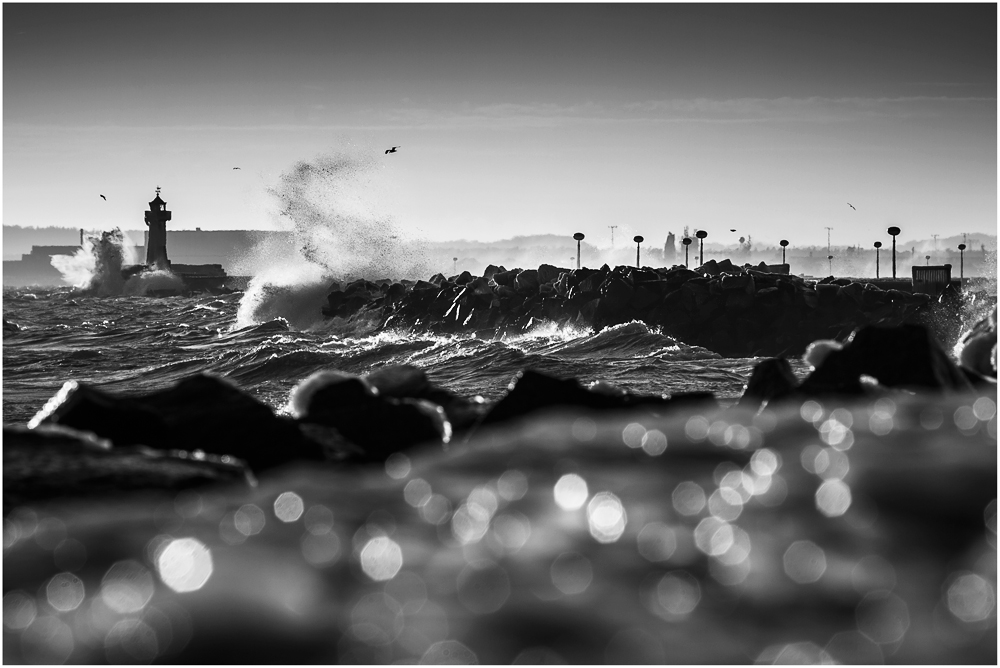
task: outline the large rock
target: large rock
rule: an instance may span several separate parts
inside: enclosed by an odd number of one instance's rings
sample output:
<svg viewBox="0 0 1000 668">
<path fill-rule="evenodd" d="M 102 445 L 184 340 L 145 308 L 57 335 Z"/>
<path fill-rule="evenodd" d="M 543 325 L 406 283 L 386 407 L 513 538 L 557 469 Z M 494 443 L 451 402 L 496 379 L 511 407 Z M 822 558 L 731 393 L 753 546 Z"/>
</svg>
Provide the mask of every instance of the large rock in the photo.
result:
<svg viewBox="0 0 1000 668">
<path fill-rule="evenodd" d="M 200 450 L 207 453 L 237 457 L 247 462 L 253 470 L 257 471 L 299 460 L 322 460 L 326 458 L 322 446 L 302 433 L 293 420 L 275 415 L 269 407 L 225 380 L 209 374 L 196 374 L 166 389 L 135 397 L 119 397 L 70 380 L 28 424 L 58 424 L 94 433 L 118 446 L 144 445 L 160 449 Z"/>
<path fill-rule="evenodd" d="M 179 450 L 165 451 L 138 446 L 113 447 L 110 441 L 66 427 L 46 425 L 31 429 L 6 425 L 3 430 L 3 503 L 5 516 L 14 507 L 66 499 L 104 498 L 122 502 L 122 494 L 163 494 L 212 485 L 233 486 L 246 489 L 256 484 L 254 477 L 243 463 L 236 457 L 196 454 Z"/>
</svg>

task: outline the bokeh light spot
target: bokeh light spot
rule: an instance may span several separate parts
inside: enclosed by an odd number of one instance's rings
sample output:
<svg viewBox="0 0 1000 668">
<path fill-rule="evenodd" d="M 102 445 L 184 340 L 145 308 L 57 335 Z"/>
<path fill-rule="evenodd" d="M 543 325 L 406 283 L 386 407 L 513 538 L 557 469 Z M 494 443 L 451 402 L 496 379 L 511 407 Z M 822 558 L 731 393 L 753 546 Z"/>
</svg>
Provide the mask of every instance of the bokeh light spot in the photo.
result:
<svg viewBox="0 0 1000 668">
<path fill-rule="evenodd" d="M 22 591 L 17 590 L 6 593 L 3 597 L 3 626 L 14 631 L 20 631 L 26 628 L 35 620 L 37 613 L 37 607 L 34 598 Z"/>
<path fill-rule="evenodd" d="M 591 584 L 593 577 L 593 570 L 589 559 L 576 552 L 563 552 L 555 560 L 550 569 L 551 580 L 554 586 L 565 595 L 573 595 L 583 593 Z"/>
<path fill-rule="evenodd" d="M 658 456 L 664 453 L 668 446 L 668 440 L 665 434 L 659 430 L 654 429 L 646 432 L 641 439 L 641 447 L 649 456 Z"/>
<path fill-rule="evenodd" d="M 641 447 L 643 438 L 646 433 L 646 429 L 640 423 L 632 422 L 627 425 L 623 430 L 622 435 L 622 441 L 630 448 L 637 448 Z"/>
<path fill-rule="evenodd" d="M 172 589 L 178 592 L 188 592 L 198 590 L 206 583 L 213 572 L 213 562 L 210 550 L 200 541 L 194 538 L 182 538 L 173 540 L 160 551 L 156 562 L 159 575 L 162 581 Z"/>
<path fill-rule="evenodd" d="M 306 533 L 301 540 L 301 549 L 303 556 L 307 562 L 314 566 L 322 567 L 334 564 L 340 555 L 341 549 L 341 540 L 335 532 L 330 531 L 326 533 Z"/>
<path fill-rule="evenodd" d="M 257 506 L 253 504 L 245 504 L 234 515 L 233 523 L 237 531 L 246 537 L 258 534 L 263 530 L 266 520 L 264 512 Z"/>
<path fill-rule="evenodd" d="M 524 497 L 528 490 L 528 480 L 524 473 L 516 469 L 508 469 L 498 478 L 497 485 L 498 492 L 501 498 L 507 501 L 515 501 Z"/>
<path fill-rule="evenodd" d="M 277 497 L 273 505 L 274 511 L 277 518 L 282 522 L 289 523 L 296 521 L 304 514 L 304 503 L 302 498 L 294 492 L 289 491 L 281 494 Z"/>
<path fill-rule="evenodd" d="M 102 581 L 101 596 L 105 604 L 111 609 L 119 613 L 125 614 L 137 612 L 146 606 L 154 593 L 154 584 L 152 575 L 145 567 L 133 560 L 123 560 L 112 565 L 106 573 Z"/>
<path fill-rule="evenodd" d="M 64 572 L 53 576 L 49 581 L 46 587 L 46 597 L 50 605 L 59 612 L 68 612 L 76 609 L 81 605 L 85 597 L 85 589 L 83 581 L 72 573 Z"/>
<path fill-rule="evenodd" d="M 803 540 L 792 543 L 783 555 L 783 565 L 786 575 L 796 583 L 803 584 L 816 582 L 822 577 L 826 570 L 827 564 L 825 552 L 821 548 L 811 541 Z"/>
<path fill-rule="evenodd" d="M 693 481 L 685 481 L 678 484 L 675 488 L 672 494 L 672 503 L 677 512 L 686 516 L 691 516 L 699 514 L 706 507 L 706 496 L 702 487 Z"/>
<path fill-rule="evenodd" d="M 647 560 L 655 563 L 669 560 L 677 548 L 677 538 L 675 532 L 666 524 L 659 522 L 646 523 L 637 535 L 638 551 Z"/>
<path fill-rule="evenodd" d="M 403 564 L 402 551 L 397 543 L 386 536 L 376 536 L 366 543 L 360 554 L 361 566 L 366 575 L 376 581 L 383 581 L 391 579 L 396 576 Z"/>
<path fill-rule="evenodd" d="M 837 479 L 830 479 L 820 485 L 815 494 L 815 502 L 817 509 L 827 517 L 838 517 L 844 514 L 851 505 L 852 499 L 850 487 L 841 480 Z"/>
<path fill-rule="evenodd" d="M 577 474 L 568 474 L 561 476 L 554 487 L 554 495 L 557 505 L 564 510 L 570 511 L 580 509 L 586 502 L 589 495 L 589 491 L 585 480 Z"/>
<path fill-rule="evenodd" d="M 954 616 L 966 623 L 983 621 L 988 618 L 995 609 L 996 601 L 994 588 L 988 580 L 976 574 L 967 573 L 957 577 L 948 588 L 946 595 L 947 607 Z"/>
<path fill-rule="evenodd" d="M 675 571 L 665 574 L 656 585 L 656 595 L 658 603 L 669 615 L 681 617 L 688 615 L 696 609 L 701 600 L 701 588 L 698 580 L 685 571 Z"/>
<path fill-rule="evenodd" d="M 611 543 L 617 541 L 623 533 L 627 522 L 626 512 L 621 502 L 617 496 L 609 492 L 600 492 L 593 497 L 587 507 L 587 516 L 590 533 L 600 543 Z"/>
<path fill-rule="evenodd" d="M 387 475 L 391 478 L 399 480 L 406 478 L 410 474 L 411 468 L 410 460 L 405 454 L 397 452 L 390 455 L 385 462 L 385 468 Z"/>
</svg>

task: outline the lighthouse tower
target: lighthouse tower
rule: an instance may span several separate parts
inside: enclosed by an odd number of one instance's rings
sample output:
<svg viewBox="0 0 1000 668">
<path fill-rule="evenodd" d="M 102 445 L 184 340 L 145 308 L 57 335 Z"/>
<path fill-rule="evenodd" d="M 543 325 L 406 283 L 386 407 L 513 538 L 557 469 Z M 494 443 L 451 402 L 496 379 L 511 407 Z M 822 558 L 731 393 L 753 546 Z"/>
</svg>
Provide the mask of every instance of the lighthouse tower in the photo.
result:
<svg viewBox="0 0 1000 668">
<path fill-rule="evenodd" d="M 145 223 L 149 228 L 147 235 L 146 265 L 158 269 L 166 269 L 170 267 L 170 263 L 167 257 L 166 246 L 166 222 L 171 220 L 171 212 L 166 209 L 166 202 L 160 198 L 160 187 L 157 186 L 155 199 L 149 203 L 149 211 L 145 212 Z"/>
</svg>

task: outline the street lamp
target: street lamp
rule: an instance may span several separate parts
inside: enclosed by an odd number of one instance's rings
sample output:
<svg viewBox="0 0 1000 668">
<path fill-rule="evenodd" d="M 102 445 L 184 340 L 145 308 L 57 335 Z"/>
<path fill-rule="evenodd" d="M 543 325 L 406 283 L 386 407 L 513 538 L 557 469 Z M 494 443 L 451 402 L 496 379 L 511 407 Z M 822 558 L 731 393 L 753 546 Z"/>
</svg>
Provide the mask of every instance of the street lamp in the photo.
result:
<svg viewBox="0 0 1000 668">
<path fill-rule="evenodd" d="M 778 242 L 782 249 L 782 264 L 786 264 L 785 255 L 785 250 L 789 243 L 787 240 L 783 239 Z"/>
<path fill-rule="evenodd" d="M 638 235 L 633 238 L 633 241 L 637 243 L 636 258 L 636 267 L 639 268 L 640 266 L 640 244 L 644 241 L 644 237 Z"/>
<path fill-rule="evenodd" d="M 925 265 L 927 265 L 929 266 L 930 255 L 926 255 L 925 258 Z"/>
<path fill-rule="evenodd" d="M 708 234 L 705 230 L 700 230 L 695 234 L 700 240 L 700 254 L 699 259 L 700 265 L 704 265 L 703 256 L 703 250 L 704 238 L 706 238 Z"/>
<path fill-rule="evenodd" d="M 457 274 L 457 262 L 458 258 L 456 257 L 453 258 L 454 266 L 454 273 Z"/>
<path fill-rule="evenodd" d="M 832 255 L 828 255 L 829 269 L 830 274 L 832 277 L 832 260 L 834 256 L 831 254 Z"/>
<path fill-rule="evenodd" d="M 879 278 L 879 250 L 883 244 L 879 241 L 875 241 L 873 245 L 876 250 L 876 278 Z"/>
<path fill-rule="evenodd" d="M 892 254 L 892 276 L 895 280 L 896 276 L 896 237 L 900 232 L 900 227 L 892 226 L 887 229 L 887 233 L 893 237 Z"/>
<path fill-rule="evenodd" d="M 960 286 L 964 286 L 964 250 L 966 249 L 966 245 L 964 243 L 957 246 L 960 251 Z"/>
<path fill-rule="evenodd" d="M 581 245 L 581 241 L 586 237 L 583 233 L 578 233 L 573 234 L 573 238 L 577 241 L 577 269 L 580 269 Z"/>
<path fill-rule="evenodd" d="M 692 242 L 692 238 L 686 237 L 682 239 L 682 244 L 684 245 L 685 253 L 685 268 L 689 268 L 688 251 L 689 247 Z"/>
</svg>

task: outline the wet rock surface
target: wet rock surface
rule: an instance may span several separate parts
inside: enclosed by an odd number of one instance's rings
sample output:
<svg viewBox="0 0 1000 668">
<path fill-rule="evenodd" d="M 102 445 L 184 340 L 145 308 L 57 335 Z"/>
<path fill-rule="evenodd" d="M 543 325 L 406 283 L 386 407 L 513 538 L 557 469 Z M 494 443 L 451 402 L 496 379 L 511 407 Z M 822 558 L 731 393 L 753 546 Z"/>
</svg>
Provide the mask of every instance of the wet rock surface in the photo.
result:
<svg viewBox="0 0 1000 668">
<path fill-rule="evenodd" d="M 956 309 L 957 294 L 947 291 L 944 297 L 877 288 L 874 284 L 829 277 L 817 281 L 783 273 L 772 273 L 777 267 L 736 266 L 728 260 L 711 261 L 694 270 L 678 266 L 667 269 L 625 267 L 569 270 L 543 264 L 537 269 L 510 269 L 490 266 L 481 278 L 465 273 L 448 279 L 439 273 L 429 281 L 381 282 L 356 281 L 345 286 L 333 285 L 323 312 L 326 316 L 369 321 L 383 328 L 418 328 L 439 333 L 473 331 L 485 336 L 521 333 L 543 321 L 600 329 L 635 320 L 661 328 L 663 332 L 681 341 L 732 357 L 796 355 L 817 338 L 843 339 L 860 326 L 875 324 L 893 326 L 905 323 L 932 325 L 940 339 L 954 343 L 956 320 L 947 316 Z"/>
</svg>

